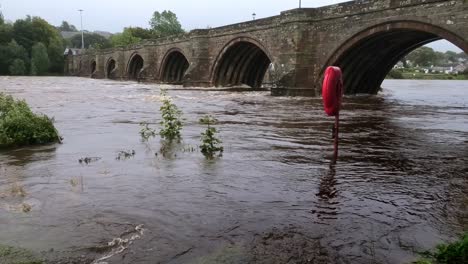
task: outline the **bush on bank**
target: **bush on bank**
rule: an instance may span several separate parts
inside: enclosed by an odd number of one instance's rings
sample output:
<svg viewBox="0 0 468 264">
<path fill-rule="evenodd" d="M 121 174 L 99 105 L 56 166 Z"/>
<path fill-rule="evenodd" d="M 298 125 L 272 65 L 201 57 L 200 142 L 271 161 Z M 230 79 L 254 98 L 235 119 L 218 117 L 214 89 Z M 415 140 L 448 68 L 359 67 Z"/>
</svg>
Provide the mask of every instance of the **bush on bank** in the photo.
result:
<svg viewBox="0 0 468 264">
<path fill-rule="evenodd" d="M 16 100 L 11 96 L 0 93 L 0 148 L 17 147 L 21 146 L 43 144 L 55 142 L 60 142 L 60 138 L 56 129 L 53 124 L 53 120 L 45 115 L 34 114 L 24 100 Z"/>
<path fill-rule="evenodd" d="M 426 252 L 422 254 L 426 257 L 415 262 L 415 264 L 455 264 L 468 263 L 468 233 L 467 233 L 457 241 L 449 244 L 439 244 L 434 252 Z"/>
</svg>

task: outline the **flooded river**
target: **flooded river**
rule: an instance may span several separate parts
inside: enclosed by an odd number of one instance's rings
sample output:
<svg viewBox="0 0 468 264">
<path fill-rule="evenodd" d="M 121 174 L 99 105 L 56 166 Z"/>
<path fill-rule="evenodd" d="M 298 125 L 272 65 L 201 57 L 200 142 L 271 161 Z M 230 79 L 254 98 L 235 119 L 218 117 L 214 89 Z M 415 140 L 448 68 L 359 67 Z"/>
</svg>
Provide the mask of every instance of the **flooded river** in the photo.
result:
<svg viewBox="0 0 468 264">
<path fill-rule="evenodd" d="M 341 154 L 337 166 L 330 169 L 329 162 L 332 152 L 331 127 L 334 119 L 325 116 L 319 98 L 270 97 L 268 92 L 232 92 L 189 90 L 168 90 L 184 114 L 183 142 L 166 155 L 160 155 L 161 141 L 157 138 L 142 143 L 139 133 L 141 121 L 159 129 L 159 90 L 170 86 L 78 78 L 52 78 L 0 77 L 0 91 L 25 99 L 37 111 L 54 117 L 56 126 L 65 140 L 60 144 L 0 152 L 0 243 L 37 252 L 51 263 L 355 263 L 408 263 L 418 257 L 418 252 L 431 249 L 440 242 L 452 240 L 468 229 L 468 81 L 384 81 L 384 90 L 377 96 L 346 97 L 342 114 Z M 198 118 L 209 113 L 219 120 L 217 127 L 225 149 L 223 157 L 208 162 L 197 149 L 204 126 L 198 125 Z M 133 157 L 119 158 L 119 151 L 136 152 Z M 15 189 L 21 188 L 24 195 L 11 195 Z M 29 212 L 23 212 L 24 203 L 32 207 Z M 88 163 L 78 161 L 87 157 L 93 158 Z"/>
</svg>

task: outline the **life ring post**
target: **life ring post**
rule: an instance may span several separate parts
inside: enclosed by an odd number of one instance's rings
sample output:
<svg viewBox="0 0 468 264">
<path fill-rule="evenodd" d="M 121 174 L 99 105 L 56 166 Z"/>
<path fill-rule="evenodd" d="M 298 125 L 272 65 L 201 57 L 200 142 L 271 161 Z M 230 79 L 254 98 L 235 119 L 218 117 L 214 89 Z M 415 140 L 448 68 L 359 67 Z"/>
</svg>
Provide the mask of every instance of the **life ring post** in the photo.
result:
<svg viewBox="0 0 468 264">
<path fill-rule="evenodd" d="M 334 134 L 334 152 L 333 156 L 332 163 L 334 166 L 336 163 L 338 158 L 339 140 L 339 112 L 335 115 Z"/>
<path fill-rule="evenodd" d="M 334 152 L 332 160 L 332 165 L 336 164 L 338 157 L 339 135 L 339 113 L 341 109 L 342 100 L 343 94 L 343 85 L 342 72 L 340 68 L 335 66 L 331 66 L 326 69 L 323 83 L 322 92 L 323 101 L 325 113 L 329 116 L 335 116 L 335 123 L 333 128 L 334 148 Z"/>
</svg>

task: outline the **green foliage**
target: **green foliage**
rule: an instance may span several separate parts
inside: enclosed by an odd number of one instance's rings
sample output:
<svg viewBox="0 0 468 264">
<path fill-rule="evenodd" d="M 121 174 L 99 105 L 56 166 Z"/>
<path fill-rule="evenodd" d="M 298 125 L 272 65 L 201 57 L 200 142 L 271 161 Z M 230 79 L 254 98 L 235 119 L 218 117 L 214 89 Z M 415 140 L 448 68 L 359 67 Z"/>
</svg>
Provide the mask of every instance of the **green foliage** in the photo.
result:
<svg viewBox="0 0 468 264">
<path fill-rule="evenodd" d="M 32 49 L 31 70 L 31 75 L 43 75 L 48 72 L 49 64 L 50 63 L 47 51 L 45 45 L 39 42 L 34 45 Z"/>
<path fill-rule="evenodd" d="M 222 141 L 216 137 L 216 133 L 218 133 L 217 129 L 211 126 L 212 125 L 216 124 L 217 120 L 209 115 L 204 117 L 199 120 L 201 124 L 207 125 L 206 131 L 201 134 L 201 143 L 200 148 L 202 153 L 206 158 L 211 159 L 218 153 L 220 157 L 225 149 L 220 145 Z"/>
<path fill-rule="evenodd" d="M 182 27 L 175 13 L 166 10 L 161 13 L 155 11 L 149 23 L 155 37 L 164 37 L 172 35 L 180 34 L 185 32 Z"/>
<path fill-rule="evenodd" d="M 148 123 L 141 123 L 140 126 L 141 127 L 140 134 L 143 140 L 146 141 L 150 139 L 151 138 L 156 136 L 156 131 L 154 129 L 150 128 Z"/>
<path fill-rule="evenodd" d="M 9 70 L 11 75 L 25 75 L 26 73 L 26 66 L 24 61 L 20 59 L 15 59 L 11 65 L 10 64 Z"/>
<path fill-rule="evenodd" d="M 103 36 L 100 35 L 95 33 L 84 33 L 84 36 L 85 48 L 89 48 L 104 49 L 112 47 L 111 41 Z M 75 48 L 81 48 L 82 46 L 82 38 L 81 34 L 77 34 L 70 38 L 71 47 Z"/>
<path fill-rule="evenodd" d="M 388 73 L 387 77 L 393 79 L 404 79 L 404 77 L 402 71 L 401 71 L 397 69 L 393 69 Z"/>
<path fill-rule="evenodd" d="M 131 35 L 137 38 L 142 39 L 149 39 L 154 38 L 153 32 L 151 30 L 139 27 L 127 27 L 123 29 L 125 30 L 123 31 L 127 31 L 131 33 Z"/>
<path fill-rule="evenodd" d="M 165 90 L 161 90 L 161 99 L 162 105 L 160 108 L 162 119 L 160 123 L 161 127 L 159 135 L 164 139 L 171 141 L 175 139 L 180 140 L 181 136 L 180 132 L 183 126 L 181 118 L 182 116 L 182 111 L 178 109 L 178 108 L 172 101 L 172 97 L 168 96 Z"/>
<path fill-rule="evenodd" d="M 10 67 L 16 59 L 18 59 L 23 60 L 26 64 L 28 61 L 28 54 L 26 50 L 21 46 L 16 43 L 16 41 L 12 40 L 11 42 L 6 45 L 0 45 L 0 74 L 1 74 L 5 75 L 10 74 Z"/>
<path fill-rule="evenodd" d="M 414 263 L 417 264 L 453 264 L 468 263 L 468 232 L 459 240 L 449 244 L 441 244 L 437 246 L 436 251 L 432 253 L 430 252 L 426 252 L 423 254 L 426 257 Z"/>
<path fill-rule="evenodd" d="M 47 49 L 48 59 L 49 57 L 50 61 L 48 72 L 53 73 L 63 73 L 64 67 L 64 61 L 63 50 L 64 52 L 63 42 L 55 39 L 52 39 Z"/>
<path fill-rule="evenodd" d="M 5 44 L 11 42 L 13 38 L 13 26 L 10 24 L 2 24 L 4 23 L 0 24 L 0 44 Z"/>
<path fill-rule="evenodd" d="M 34 114 L 24 100 L 14 100 L 12 96 L 8 96 L 0 92 L 0 148 L 19 146 L 41 144 L 56 142 L 60 142 L 60 138 L 53 124 L 53 120 L 46 116 Z"/>
<path fill-rule="evenodd" d="M 63 21 L 61 25 L 62 26 L 57 27 L 57 29 L 61 31 L 72 32 L 78 32 L 77 28 L 73 25 L 68 23 L 67 21 Z"/>
<path fill-rule="evenodd" d="M 138 37 L 133 36 L 131 31 L 129 30 L 125 30 L 121 33 L 115 34 L 111 37 L 111 43 L 113 47 L 121 46 L 125 46 L 134 44 L 139 43 L 142 39 Z"/>
<path fill-rule="evenodd" d="M 2 264 L 45 264 L 45 262 L 38 257 L 37 254 L 25 249 L 19 248 L 3 245 L 0 244 L 0 259 Z"/>
</svg>

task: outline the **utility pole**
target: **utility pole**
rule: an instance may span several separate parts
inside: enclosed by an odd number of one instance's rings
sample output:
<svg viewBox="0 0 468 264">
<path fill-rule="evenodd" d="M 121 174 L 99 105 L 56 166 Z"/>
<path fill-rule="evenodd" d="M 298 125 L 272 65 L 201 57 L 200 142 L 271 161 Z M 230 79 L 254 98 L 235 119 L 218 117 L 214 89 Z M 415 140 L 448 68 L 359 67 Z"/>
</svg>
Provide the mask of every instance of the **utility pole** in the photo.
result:
<svg viewBox="0 0 468 264">
<path fill-rule="evenodd" d="M 85 11 L 81 9 L 77 10 L 80 12 L 81 26 L 82 43 L 82 49 L 84 49 L 85 48 L 84 43 L 84 38 L 83 25 L 82 12 Z"/>
<path fill-rule="evenodd" d="M 299 7 L 300 9 L 302 5 L 301 4 L 301 0 L 299 0 Z"/>
</svg>

